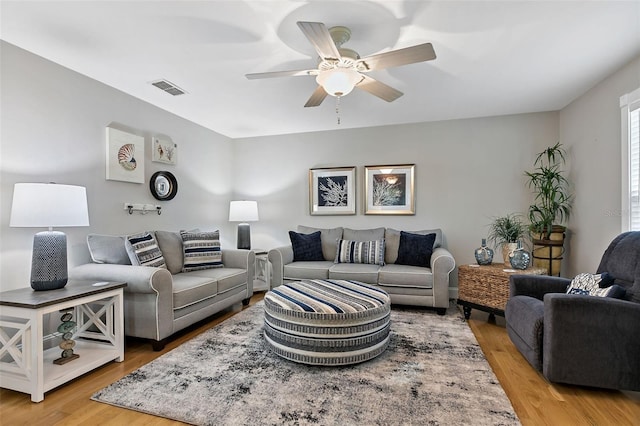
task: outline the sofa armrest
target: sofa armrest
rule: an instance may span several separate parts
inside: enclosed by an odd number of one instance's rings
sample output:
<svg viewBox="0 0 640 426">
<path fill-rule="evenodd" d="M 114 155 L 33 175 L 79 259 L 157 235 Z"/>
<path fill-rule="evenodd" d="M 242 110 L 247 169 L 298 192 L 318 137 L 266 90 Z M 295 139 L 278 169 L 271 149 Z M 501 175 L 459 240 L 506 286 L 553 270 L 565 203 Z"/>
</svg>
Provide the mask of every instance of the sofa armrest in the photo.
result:
<svg viewBox="0 0 640 426">
<path fill-rule="evenodd" d="M 91 263 L 74 267 L 69 272 L 69 279 L 125 282 L 129 285 L 124 289 L 125 293 L 165 293 L 172 296 L 172 276 L 168 270 L 161 268 L 127 265 L 105 264 L 99 264 Z"/>
<path fill-rule="evenodd" d="M 431 269 L 433 276 L 433 282 L 434 304 L 435 307 L 443 307 L 445 308 L 449 306 L 449 277 L 455 266 L 455 260 L 449 251 L 443 247 L 434 248 L 431 258 Z"/>
<path fill-rule="evenodd" d="M 291 245 L 283 246 L 271 249 L 268 253 L 268 259 L 272 265 L 272 288 L 283 284 L 283 266 L 293 262 L 293 249 Z"/>
<path fill-rule="evenodd" d="M 172 276 L 167 269 L 141 266 L 106 264 L 86 264 L 72 268 L 69 272 L 70 279 L 105 281 L 120 281 L 128 284 L 124 289 L 125 335 L 151 339 L 159 341 L 173 333 L 173 286 Z"/>
<path fill-rule="evenodd" d="M 602 297 L 567 294 L 548 294 L 544 296 L 543 373 L 551 381 L 617 389 L 640 390 L 640 326 L 640 304 L 628 301 Z"/>
<path fill-rule="evenodd" d="M 540 300 L 548 293 L 565 293 L 567 288 L 571 281 L 570 279 L 560 277 L 541 275 L 530 275 L 516 274 L 510 276 L 510 290 L 509 297 L 520 295 L 530 296 Z"/>
</svg>

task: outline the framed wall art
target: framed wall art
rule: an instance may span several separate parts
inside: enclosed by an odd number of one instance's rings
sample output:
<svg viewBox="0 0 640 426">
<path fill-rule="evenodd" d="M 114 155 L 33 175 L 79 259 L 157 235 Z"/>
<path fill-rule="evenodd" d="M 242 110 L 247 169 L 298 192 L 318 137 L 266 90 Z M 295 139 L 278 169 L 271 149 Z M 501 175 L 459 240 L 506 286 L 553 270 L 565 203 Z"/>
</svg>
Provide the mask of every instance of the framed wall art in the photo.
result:
<svg viewBox="0 0 640 426">
<path fill-rule="evenodd" d="M 407 165 L 371 166 L 365 166 L 365 214 L 408 215 L 415 215 L 415 209 L 414 178 L 415 164 Z"/>
<path fill-rule="evenodd" d="M 353 215 L 356 213 L 355 184 L 355 177 L 356 167 L 340 167 L 336 168 L 326 168 L 310 169 L 309 174 L 309 188 L 310 210 L 310 215 Z"/>
<path fill-rule="evenodd" d="M 106 179 L 120 181 L 135 183 L 144 183 L 144 137 L 110 127 L 106 127 Z"/>
<path fill-rule="evenodd" d="M 177 161 L 177 145 L 169 139 L 158 137 L 152 137 L 152 162 L 158 162 L 168 164 L 175 165 Z"/>
</svg>

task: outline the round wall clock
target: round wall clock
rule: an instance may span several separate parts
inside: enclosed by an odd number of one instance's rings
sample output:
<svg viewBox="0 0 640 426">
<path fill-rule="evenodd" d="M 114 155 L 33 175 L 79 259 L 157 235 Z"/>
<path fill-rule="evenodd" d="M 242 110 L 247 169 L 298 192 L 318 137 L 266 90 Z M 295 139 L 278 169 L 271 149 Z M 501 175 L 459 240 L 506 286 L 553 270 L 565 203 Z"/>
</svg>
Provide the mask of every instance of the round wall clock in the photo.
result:
<svg viewBox="0 0 640 426">
<path fill-rule="evenodd" d="M 150 180 L 150 191 L 155 198 L 162 201 L 167 201 L 173 199 L 177 193 L 178 187 L 177 181 L 174 175 L 167 171 L 160 171 L 153 174 Z"/>
</svg>

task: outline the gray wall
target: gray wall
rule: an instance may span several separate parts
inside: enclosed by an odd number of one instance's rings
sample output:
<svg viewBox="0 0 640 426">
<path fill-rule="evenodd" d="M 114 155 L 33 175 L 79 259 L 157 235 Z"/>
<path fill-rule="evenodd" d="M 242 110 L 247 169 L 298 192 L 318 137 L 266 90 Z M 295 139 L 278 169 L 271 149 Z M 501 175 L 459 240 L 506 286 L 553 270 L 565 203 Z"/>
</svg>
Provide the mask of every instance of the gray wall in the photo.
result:
<svg viewBox="0 0 640 426">
<path fill-rule="evenodd" d="M 178 117 L 142 101 L 6 43 L 1 41 L 1 107 L 2 115 L 0 163 L 0 290 L 29 287 L 32 235 L 42 229 L 8 227 L 14 182 L 54 182 L 87 186 L 90 227 L 61 229 L 67 233 L 70 263 L 76 264 L 87 260 L 85 237 L 89 233 L 123 234 L 156 229 L 176 230 L 197 227 L 204 229 L 222 229 L 223 244 L 235 245 L 235 231 L 228 221 L 228 204 L 232 188 L 232 141 L 228 138 Z M 105 127 L 112 123 L 117 123 L 145 137 L 145 182 L 157 170 L 169 170 L 177 177 L 179 188 L 177 196 L 171 201 L 161 202 L 152 197 L 147 183 L 137 184 L 105 180 Z M 151 162 L 151 135 L 166 135 L 178 144 L 178 161 L 176 166 Z M 161 204 L 164 214 L 129 215 L 122 209 L 125 202 Z"/>
<path fill-rule="evenodd" d="M 365 228 L 382 226 L 411 230 L 439 227 L 443 229 L 446 242 L 458 265 L 474 261 L 473 252 L 487 232 L 487 225 L 493 216 L 514 212 L 526 212 L 532 198 L 525 186 L 524 170 L 529 168 L 537 153 L 558 139 L 558 112 L 517 115 L 326 132 L 242 139 L 236 141 L 236 167 L 234 171 L 234 187 L 236 192 L 259 201 L 260 221 L 252 225 L 254 245 L 271 247 L 289 242 L 287 231 L 299 224 L 321 227 L 344 226 L 354 228 Z M 364 215 L 364 165 L 416 164 L 416 216 L 382 216 Z M 313 216 L 309 215 L 308 186 L 308 172 L 311 167 L 357 166 L 357 215 L 343 216 Z M 501 254 L 496 253 L 496 260 L 501 260 Z"/>
<path fill-rule="evenodd" d="M 229 199 L 255 199 L 259 201 L 260 221 L 252 224 L 253 247 L 270 248 L 288 242 L 287 231 L 300 224 L 322 227 L 344 226 L 358 228 L 389 226 L 406 230 L 442 227 L 447 245 L 459 264 L 473 262 L 473 251 L 486 234 L 491 217 L 512 212 L 525 212 L 531 200 L 522 172 L 530 168 L 536 153 L 560 139 L 570 150 L 569 178 L 575 183 L 576 207 L 569 224 L 569 251 L 563 276 L 594 270 L 607 243 L 620 231 L 620 219 L 615 213 L 620 207 L 620 133 L 619 96 L 640 86 L 640 57 L 592 89 L 562 111 L 314 133 L 232 140 L 3 42 L 1 48 L 2 120 L 0 154 L 0 290 L 28 286 L 32 236 L 38 229 L 8 228 L 14 182 L 52 181 L 87 186 L 91 226 L 87 228 L 67 228 L 72 265 L 86 261 L 85 237 L 87 233 L 125 234 L 148 229 L 178 229 L 196 227 L 222 230 L 222 245 L 235 246 L 235 225 L 227 221 Z M 179 179 L 179 193 L 173 201 L 160 202 L 152 198 L 146 185 L 105 180 L 105 127 L 114 122 L 146 137 L 146 182 L 154 171 L 169 170 Z M 416 216 L 363 216 L 363 181 L 364 165 L 416 163 Z M 310 216 L 308 204 L 308 170 L 312 167 L 357 166 L 357 216 Z M 150 141 L 151 135 L 166 135 L 179 145 L 178 164 L 174 166 L 151 162 Z M 164 215 L 128 215 L 121 207 L 126 202 L 162 204 Z"/>
<path fill-rule="evenodd" d="M 621 232 L 621 134 L 621 119 L 619 101 L 621 96 L 640 87 L 640 56 L 615 73 L 605 79 L 560 112 L 560 139 L 570 149 L 571 165 L 570 179 L 575 185 L 575 196 L 573 212 L 570 222 L 570 240 L 568 256 L 568 267 L 563 274 L 570 277 L 582 272 L 595 272 L 604 251 L 611 240 Z"/>
</svg>

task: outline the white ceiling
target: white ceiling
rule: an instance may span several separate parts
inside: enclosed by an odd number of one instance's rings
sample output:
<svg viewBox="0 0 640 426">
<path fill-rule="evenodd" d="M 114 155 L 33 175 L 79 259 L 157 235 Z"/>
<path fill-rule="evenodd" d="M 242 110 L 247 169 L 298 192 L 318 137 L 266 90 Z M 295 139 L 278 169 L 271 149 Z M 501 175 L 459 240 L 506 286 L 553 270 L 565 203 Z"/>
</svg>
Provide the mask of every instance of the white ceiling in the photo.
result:
<svg viewBox="0 0 640 426">
<path fill-rule="evenodd" d="M 135 1 L 1 1 L 0 38 L 224 135 L 235 138 L 531 112 L 559 110 L 618 68 L 640 54 L 640 0 L 626 1 L 328 1 L 269 1 Z M 342 24 L 352 30 L 351 40 L 344 45 L 363 56 L 431 41 L 437 56 L 436 60 L 373 72 L 369 75 L 405 93 L 390 104 L 358 89 L 341 99 L 341 125 L 337 125 L 335 98 L 328 97 L 319 108 L 302 108 L 316 86 L 314 77 L 307 76 L 247 81 L 245 73 L 314 68 L 317 55 L 295 23 L 300 20 L 324 22 L 329 27 Z M 165 78 L 188 92 L 175 98 L 150 85 L 150 81 Z"/>
</svg>

